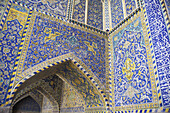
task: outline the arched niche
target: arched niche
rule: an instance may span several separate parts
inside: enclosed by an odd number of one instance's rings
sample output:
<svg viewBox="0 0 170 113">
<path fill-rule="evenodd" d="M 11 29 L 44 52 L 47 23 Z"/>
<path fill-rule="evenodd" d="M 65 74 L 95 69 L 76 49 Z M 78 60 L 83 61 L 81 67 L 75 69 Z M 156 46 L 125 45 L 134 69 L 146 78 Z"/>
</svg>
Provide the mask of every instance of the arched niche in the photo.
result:
<svg viewBox="0 0 170 113">
<path fill-rule="evenodd" d="M 106 106 L 103 96 L 98 88 L 94 85 L 90 79 L 84 75 L 83 74 L 82 70 L 75 65 L 72 60 L 67 60 L 69 61 L 66 61 L 56 65 L 54 65 L 42 71 L 40 71 L 34 75 L 24 78 L 19 84 L 22 84 L 20 85 L 16 86 L 11 90 L 14 92 L 10 92 L 14 95 L 12 98 L 11 96 L 12 100 L 14 96 L 15 99 L 16 94 L 20 91 L 25 89 L 27 85 L 28 86 L 33 83 L 35 84 L 28 88 L 29 89 L 39 87 L 37 86 L 41 84 L 39 81 L 40 80 L 45 81 L 45 78 L 47 78 L 51 75 L 53 75 L 57 76 L 74 87 L 83 97 L 85 101 L 86 106 L 87 110 L 89 108 L 95 108 L 95 109 L 99 108 L 103 110 L 105 110 Z M 57 101 L 60 107 L 61 102 Z M 43 88 L 46 89 L 48 88 Z M 62 98 L 61 96 L 60 98 Z"/>
<path fill-rule="evenodd" d="M 25 113 L 41 113 L 41 109 L 39 105 L 31 96 L 28 96 L 24 98 L 15 104 L 13 108 L 12 113 L 22 113 L 20 112 Z"/>
</svg>

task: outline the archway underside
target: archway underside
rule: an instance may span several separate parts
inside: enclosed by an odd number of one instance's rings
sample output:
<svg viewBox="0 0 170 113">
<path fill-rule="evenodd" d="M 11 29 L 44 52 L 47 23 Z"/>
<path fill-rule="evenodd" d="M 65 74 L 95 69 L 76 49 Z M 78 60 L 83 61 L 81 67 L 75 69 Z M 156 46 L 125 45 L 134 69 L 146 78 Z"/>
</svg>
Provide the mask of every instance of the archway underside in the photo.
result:
<svg viewBox="0 0 170 113">
<path fill-rule="evenodd" d="M 50 95 L 51 95 L 54 100 L 58 103 L 59 109 L 59 110 L 63 111 L 67 111 L 72 109 L 74 112 L 74 108 L 78 109 L 82 112 L 89 111 L 105 111 L 105 105 L 104 100 L 101 94 L 96 88 L 83 74 L 80 69 L 79 69 L 73 64 L 71 60 L 65 62 L 51 67 L 34 75 L 34 76 L 24 82 L 17 90 L 13 98 L 13 100 L 12 104 L 15 104 L 18 99 L 29 93 L 30 95 L 33 91 L 37 90 L 41 92 L 41 93 L 43 92 L 39 89 L 44 90 Z M 77 108 L 72 105 L 70 105 L 74 103 L 69 100 L 75 101 L 74 105 L 78 107 Z M 68 92 L 72 94 L 73 95 L 68 94 Z M 71 91 L 68 90 L 69 88 Z M 74 92 L 72 92 L 73 89 Z M 69 99 L 64 99 L 67 98 Z"/>
</svg>

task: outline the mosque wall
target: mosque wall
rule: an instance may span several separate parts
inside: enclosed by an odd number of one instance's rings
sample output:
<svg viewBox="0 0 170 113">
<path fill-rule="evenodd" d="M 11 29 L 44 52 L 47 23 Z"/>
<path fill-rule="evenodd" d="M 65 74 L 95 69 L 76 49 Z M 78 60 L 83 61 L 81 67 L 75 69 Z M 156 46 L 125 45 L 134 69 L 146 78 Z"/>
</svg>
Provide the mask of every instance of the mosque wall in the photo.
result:
<svg viewBox="0 0 170 113">
<path fill-rule="evenodd" d="M 102 30 L 103 28 L 103 12 L 102 7 L 103 9 L 102 5 L 102 1 L 100 0 L 89 0 L 88 3 L 88 11 L 87 24 Z"/>
<path fill-rule="evenodd" d="M 0 102 L 3 103 L 4 103 L 4 99 L 6 98 L 6 94 L 5 93 L 7 90 L 9 85 L 10 79 L 10 78 L 12 75 L 13 68 L 15 65 L 15 61 L 17 57 L 17 53 L 19 49 L 20 45 L 20 44 L 22 41 L 22 35 L 24 31 L 24 27 L 27 20 L 28 14 L 29 14 L 29 10 L 22 7 L 18 7 L 17 5 L 13 5 L 10 10 L 8 14 L 10 15 L 7 17 L 0 35 L 1 37 L 0 41 L 1 45 L 1 53 L 0 57 L 1 65 L 0 69 L 1 79 L 1 86 L 0 93 L 1 97 Z M 21 10 L 22 10 L 22 12 L 18 11 Z"/>
<path fill-rule="evenodd" d="M 111 61 L 112 63 L 112 84 L 112 92 L 113 96 L 112 101 L 114 108 L 112 108 L 116 111 L 127 110 L 146 108 L 145 109 L 149 108 L 151 109 L 160 107 L 159 106 L 159 101 L 156 84 L 155 81 L 154 68 L 153 58 L 152 60 L 151 52 L 153 48 L 151 48 L 149 42 L 150 40 L 148 35 L 147 34 L 146 24 L 144 20 L 145 20 L 143 15 L 142 12 L 140 12 L 137 14 L 126 23 L 125 23 L 117 30 L 112 34 L 110 36 L 111 44 L 112 50 L 111 48 L 112 57 L 113 57 Z"/>
<path fill-rule="evenodd" d="M 147 12 L 149 27 L 150 25 L 150 31 L 153 45 L 153 49 L 155 57 L 157 69 L 157 72 L 154 74 L 158 74 L 159 78 L 160 92 L 161 90 L 162 105 L 160 106 L 169 107 L 170 105 L 169 94 L 170 94 L 168 90 L 169 90 L 169 86 L 170 84 L 169 80 L 170 80 L 169 76 L 170 72 L 169 70 L 170 68 L 170 63 L 169 65 L 170 59 L 169 54 L 170 56 L 169 49 L 170 37 L 169 27 L 167 22 L 169 21 L 167 16 L 166 14 L 166 10 L 164 10 L 165 5 L 164 1 L 155 0 L 153 1 L 149 1 L 145 0 L 146 12 Z M 165 15 L 163 13 L 164 11 Z"/>
<path fill-rule="evenodd" d="M 0 4 L 0 65 L 0 103 L 1 107 L 9 107 L 13 98 L 15 93 L 21 84 L 25 82 L 29 78 L 51 67 L 64 62 L 61 67 L 49 72 L 59 75 L 72 86 L 65 84 L 60 84 L 63 89 L 63 97 L 55 101 L 64 104 L 59 105 L 62 112 L 101 112 L 108 111 L 113 112 L 117 111 L 146 112 L 170 112 L 169 88 L 170 84 L 170 63 L 169 42 L 170 37 L 169 8 L 169 0 L 107 0 L 103 1 L 99 0 L 63 0 L 59 1 L 43 0 L 37 1 L 31 0 L 27 1 L 23 0 L 9 1 L 3 0 Z M 43 81 L 49 83 L 50 87 L 42 86 L 42 88 L 50 90 L 49 94 L 58 96 L 62 94 L 52 92 L 56 87 L 55 78 L 48 78 Z M 101 31 L 105 22 L 105 29 L 111 30 L 107 32 Z M 56 89 L 61 91 L 61 87 Z M 45 103 L 43 108 L 46 108 Z M 71 18 L 69 16 L 71 12 Z M 71 60 L 68 62 L 64 61 Z"/>
<path fill-rule="evenodd" d="M 112 24 L 112 28 L 113 28 L 120 22 L 124 19 L 124 15 L 123 12 L 124 14 L 123 9 L 123 5 L 121 0 L 111 0 L 110 2 L 111 8 L 111 12 Z"/>
<path fill-rule="evenodd" d="M 112 56 L 110 59 L 110 63 L 112 64 L 111 69 L 112 70 L 110 79 L 112 79 L 110 87 L 112 87 L 112 102 L 111 106 L 113 106 L 113 111 L 117 111 L 130 110 L 135 109 L 135 111 L 143 111 L 141 110 L 136 110 L 145 108 L 147 112 L 168 112 L 169 110 L 169 66 L 170 68 L 169 61 L 169 30 L 168 32 L 169 26 L 167 12 L 165 9 L 165 2 L 157 0 L 150 1 L 146 1 L 140 5 L 142 5 L 141 11 L 137 13 L 130 15 L 127 21 L 120 23 L 118 27 L 114 29 L 110 35 L 109 39 L 110 47 L 110 53 Z M 136 71 L 139 70 L 139 72 Z"/>
<path fill-rule="evenodd" d="M 67 13 L 69 5 L 70 0 L 59 0 L 61 1 L 50 0 L 46 1 L 48 0 L 15 0 L 15 2 L 23 4 L 30 7 L 34 8 L 38 11 L 43 11 L 56 15 L 63 17 L 67 18 L 65 17 L 67 17 Z"/>
<path fill-rule="evenodd" d="M 74 2 L 73 15 L 72 19 L 74 19 L 80 22 L 81 22 L 85 23 L 85 12 L 86 4 L 86 0 L 75 0 Z"/>
<path fill-rule="evenodd" d="M 103 88 L 106 87 L 106 60 L 105 62 L 106 55 L 106 51 L 107 47 L 105 46 L 107 41 L 105 36 L 100 36 L 90 31 L 90 29 L 88 33 L 84 28 L 74 26 L 40 13 L 36 13 L 28 9 L 12 3 L 12 5 L 9 9 L 9 12 L 4 22 L 3 27 L 1 34 L 1 76 L 1 104 L 5 104 L 7 93 L 8 88 L 12 88 L 9 85 L 9 79 L 14 76 L 14 85 L 18 84 L 22 79 L 29 74 L 23 75 L 22 73 L 29 68 L 48 60 L 65 54 L 72 53 L 79 59 L 83 62 L 87 69 L 85 70 L 92 69 L 90 70 L 95 76 L 94 78 L 100 85 L 101 83 Z"/>
</svg>

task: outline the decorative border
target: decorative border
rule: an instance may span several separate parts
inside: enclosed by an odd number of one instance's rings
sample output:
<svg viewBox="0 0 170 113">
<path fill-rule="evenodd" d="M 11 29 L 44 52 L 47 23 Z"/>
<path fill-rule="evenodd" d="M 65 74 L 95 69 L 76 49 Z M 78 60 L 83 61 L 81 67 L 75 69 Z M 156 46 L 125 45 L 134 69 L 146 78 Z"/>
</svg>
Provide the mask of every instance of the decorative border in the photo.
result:
<svg viewBox="0 0 170 113">
<path fill-rule="evenodd" d="M 9 12 L 10 9 L 13 2 L 13 0 L 9 0 L 5 11 L 4 10 L 4 14 L 0 23 L 0 32 L 1 30 L 2 32 L 3 26 L 5 23 L 5 21 Z"/>
<path fill-rule="evenodd" d="M 27 5 L 22 3 L 14 2 L 14 3 L 23 7 L 25 7 L 31 10 L 34 10 L 36 12 L 41 13 L 54 18 L 60 20 L 62 23 L 62 21 L 65 22 L 76 25 L 76 26 L 80 27 L 81 31 L 83 27 L 84 28 L 83 32 L 84 31 L 95 34 L 96 35 L 101 35 L 99 36 L 104 35 L 101 37 L 107 36 L 107 33 L 104 31 L 94 27 L 86 24 L 84 23 L 79 22 L 72 19 L 70 19 L 70 17 L 67 19 L 61 16 L 55 15 L 45 11 L 39 10 L 35 8 L 27 6 Z M 70 2 L 69 4 L 72 5 L 71 3 L 72 1 L 74 1 L 72 0 L 71 1 L 71 2 L 70 1 L 70 0 L 69 1 Z M 68 6 L 71 7 L 72 7 L 73 6 Z M 73 9 L 69 8 L 71 9 L 69 11 Z"/>
<path fill-rule="evenodd" d="M 144 19 L 146 24 L 147 34 L 149 38 L 149 44 L 151 51 L 151 55 L 153 64 L 154 72 L 156 83 L 157 90 L 159 102 L 159 106 L 161 106 L 157 109 L 144 109 L 125 111 L 114 111 L 114 113 L 130 113 L 132 112 L 137 113 L 141 113 L 158 112 L 170 112 L 170 108 L 163 108 L 162 100 L 161 97 L 161 93 L 159 83 L 159 79 L 158 75 L 156 62 L 154 53 L 153 49 L 151 36 L 150 29 L 147 17 L 146 9 L 144 5 L 143 1 L 141 1 L 141 6 L 143 6 L 139 8 L 135 11 L 129 16 L 125 19 L 110 32 L 109 35 L 112 35 L 113 31 L 114 32 L 124 24 L 125 24 L 131 20 L 132 20 L 135 15 L 139 12 L 141 12 L 145 15 L 142 15 Z M 113 60 L 112 55 L 112 49 L 110 48 L 114 48 L 112 46 L 111 36 L 109 36 L 108 45 L 109 43 L 109 63 L 110 67 L 109 80 L 109 85 L 110 91 L 109 89 L 110 97 L 109 99 L 110 103 L 110 111 L 113 112 L 112 107 L 114 107 L 112 100 L 113 96 L 112 95 L 113 91 L 112 93 L 112 78 L 113 80 L 112 75 L 113 71 L 112 73 L 113 67 L 110 65 L 112 65 L 111 61 Z M 166 20 L 167 26 L 168 27 L 168 31 L 170 31 L 170 24 L 167 16 Z M 162 1 L 161 4 L 163 4 Z M 163 10 L 165 11 L 165 9 Z M 167 13 L 163 13 L 165 14 Z"/>
<path fill-rule="evenodd" d="M 82 71 L 88 80 L 90 80 L 91 84 L 96 87 L 96 89 L 101 95 L 102 98 L 103 96 L 103 103 L 105 107 L 107 105 L 107 101 L 108 101 L 107 97 L 105 93 L 100 87 L 97 83 L 92 76 L 91 72 L 89 72 L 85 70 L 83 65 L 80 64 L 84 64 L 80 62 L 80 60 L 77 61 L 76 59 L 79 59 L 75 57 L 77 56 L 73 56 L 75 55 L 71 53 L 69 54 L 63 55 L 56 58 L 51 59 L 43 63 L 45 63 L 47 62 L 48 64 L 39 63 L 41 64 L 37 64 L 41 66 L 39 69 L 37 65 L 33 67 L 29 69 L 24 72 L 27 76 L 23 79 L 10 90 L 12 94 L 8 95 L 8 100 L 6 101 L 6 105 L 4 106 L 10 106 L 15 93 L 17 90 L 21 85 L 22 84 L 28 79 L 38 73 L 55 65 L 57 65 L 66 61 L 71 60 L 76 66 L 77 67 Z M 32 72 L 30 73 L 26 74 L 28 73 L 26 72 Z"/>
<path fill-rule="evenodd" d="M 8 86 L 8 91 L 7 95 L 9 96 L 6 97 L 6 101 L 10 101 L 9 100 L 11 94 L 11 91 L 13 87 L 13 82 L 14 84 L 16 74 L 19 61 L 21 54 L 21 52 L 23 48 L 25 38 L 28 26 L 29 26 L 29 24 L 31 17 L 33 11 L 31 9 L 28 15 L 27 21 L 25 27 L 23 31 L 23 33 L 20 45 L 17 56 L 15 62 L 14 67 L 10 81 L 9 88 Z M 0 105 L 3 106 L 3 105 L 4 104 Z M 7 104 L 9 103 L 4 103 Z"/>
<path fill-rule="evenodd" d="M 109 108 L 107 110 L 111 112 L 112 113 L 113 113 L 113 109 L 112 108 L 116 105 L 114 105 L 112 100 L 113 98 L 114 93 L 112 91 L 112 87 L 114 87 L 113 84 L 112 79 L 113 81 L 113 77 L 112 74 L 114 74 L 112 63 L 113 59 L 112 54 L 112 47 L 113 49 L 112 41 L 111 37 L 112 37 L 111 35 L 118 30 L 118 28 L 122 27 L 125 23 L 126 24 L 134 18 L 134 16 L 139 15 L 139 13 L 141 10 L 140 6 L 139 8 L 138 8 L 134 11 L 122 21 L 117 25 L 108 33 L 109 35 L 108 44 L 109 48 L 108 52 L 109 56 L 108 55 L 109 61 L 109 67 L 110 65 L 109 70 L 110 70 L 109 73 Z M 114 113 L 120 112 L 124 113 L 129 111 L 114 111 Z"/>
<path fill-rule="evenodd" d="M 170 37 L 170 18 L 168 14 L 168 11 L 165 4 L 165 0 L 160 0 L 161 5 L 163 14 L 164 15 L 165 23 L 166 23 L 169 35 Z"/>
<path fill-rule="evenodd" d="M 33 24 L 32 24 L 34 21 L 36 15 L 40 16 L 44 16 L 42 17 L 46 16 L 50 19 L 54 21 L 55 21 L 65 24 L 65 25 L 73 27 L 81 30 L 85 30 L 86 32 L 88 31 L 83 28 L 79 28 L 79 26 L 68 23 L 65 22 L 58 19 L 52 18 L 54 17 L 49 17 L 48 15 L 40 14 L 42 13 L 33 12 L 31 20 L 29 27 L 30 27 L 28 30 L 27 35 L 25 39 L 24 48 L 23 46 L 22 53 L 21 52 L 22 56 L 20 59 L 19 64 L 20 67 L 18 67 L 17 74 L 19 76 L 21 76 L 23 61 L 24 61 L 28 46 L 30 38 L 30 34 L 32 31 Z M 98 79 L 99 78 L 95 77 L 94 78 L 99 85 L 102 86 L 102 85 Z M 101 38 L 101 35 L 100 35 L 95 32 L 91 31 L 92 32 L 95 34 L 100 36 Z M 106 48 L 107 48 L 107 44 L 105 43 Z M 103 36 L 103 38 L 107 38 L 105 37 L 107 36 Z M 93 75 L 95 74 L 90 73 Z M 104 39 L 106 40 L 108 39 Z M 107 54 L 106 52 L 105 54 Z"/>
<path fill-rule="evenodd" d="M 170 112 L 170 108 L 163 108 L 163 105 L 162 100 L 160 87 L 159 82 L 159 78 L 157 70 L 157 67 L 155 55 L 153 46 L 152 41 L 150 30 L 149 23 L 147 18 L 147 14 L 145 6 L 144 1 L 142 1 L 144 6 L 143 11 L 146 24 L 148 36 L 149 36 L 149 41 L 151 49 L 151 53 L 153 62 L 154 71 L 156 82 L 157 90 L 159 101 L 160 106 L 159 109 L 148 109 L 148 111 L 153 112 Z M 167 25 L 169 34 L 170 34 L 170 25 L 168 16 L 166 19 L 166 17 L 167 15 L 167 13 L 165 7 L 162 6 L 165 6 L 164 1 L 165 0 L 161 0 L 162 9 L 163 11 L 163 15 L 165 16 L 165 20 Z"/>
<path fill-rule="evenodd" d="M 105 17 L 105 30 L 109 30 L 109 17 L 110 19 L 109 14 L 109 3 L 110 1 L 109 0 L 105 0 L 104 4 L 105 6 L 103 10 L 105 10 L 105 14 L 102 15 Z"/>
<path fill-rule="evenodd" d="M 42 13 L 44 14 L 37 12 L 39 13 L 34 13 L 34 10 L 38 11 L 36 9 L 30 8 L 23 4 L 15 2 L 15 4 L 22 6 L 23 6 L 30 9 L 29 15 L 27 21 L 26 26 L 25 26 L 23 35 L 21 44 L 19 48 L 19 53 L 18 51 L 17 59 L 15 64 L 13 73 L 11 79 L 9 87 L 7 96 L 6 101 L 6 103 L 1 105 L 2 106 L 6 106 L 4 105 L 8 106 L 10 103 L 11 97 L 15 96 L 12 94 L 14 93 L 11 93 L 13 86 L 13 84 L 15 80 L 15 75 L 16 75 L 18 70 L 17 69 L 20 62 L 20 58 L 24 48 L 26 47 L 22 47 L 26 44 L 28 43 L 25 43 L 26 37 L 27 29 L 30 23 L 30 19 L 32 22 L 31 16 L 34 14 L 32 13 L 36 14 L 43 15 L 51 16 L 48 18 L 53 18 L 54 21 L 55 20 L 59 22 L 62 22 L 67 25 L 70 26 L 80 29 L 84 31 L 92 33 L 96 35 L 100 35 L 98 36 L 103 37 L 107 39 L 106 37 L 108 36 L 103 36 L 108 34 L 106 34 L 103 32 L 102 32 L 104 35 L 102 36 L 98 33 L 102 31 L 98 30 L 97 30 L 87 26 L 86 25 L 83 29 L 83 25 L 77 26 L 77 22 L 75 25 L 74 21 L 72 21 L 70 22 L 74 24 L 67 23 L 70 21 L 61 20 L 59 20 L 63 18 L 59 18 L 57 19 L 52 17 L 54 16 L 49 14 L 50 13 Z M 99 91 L 99 89 L 102 91 L 100 91 L 103 95 L 104 91 L 100 89 L 103 89 L 99 87 L 101 86 L 97 85 Z M 102 96 L 105 98 L 105 101 L 108 101 L 107 97 L 105 96 L 107 95 Z M 93 80 L 94 78 L 92 79 L 92 83 L 94 82 Z M 89 79 L 91 80 L 91 76 Z M 16 92 L 16 89 L 15 90 Z"/>
<path fill-rule="evenodd" d="M 149 109 L 146 111 L 153 112 L 170 112 L 170 108 L 163 108 L 163 105 L 162 100 L 160 87 L 159 82 L 159 78 L 157 70 L 158 70 L 157 67 L 155 55 L 153 46 L 152 41 L 150 30 L 149 23 L 147 17 L 146 6 L 145 8 L 144 0 L 142 2 L 143 6 L 142 10 L 144 14 L 144 18 L 146 23 L 147 31 L 149 37 L 149 41 L 150 45 L 152 58 L 153 62 L 154 71 L 156 82 L 157 90 L 159 101 L 160 106 L 159 109 Z M 162 9 L 163 11 L 163 15 L 164 15 L 166 19 L 165 20 L 168 28 L 169 36 L 170 34 L 170 29 L 169 16 L 168 18 L 167 13 L 165 7 L 162 6 L 165 6 L 164 1 L 165 0 L 161 0 Z M 166 17 L 167 15 L 167 19 Z"/>
</svg>

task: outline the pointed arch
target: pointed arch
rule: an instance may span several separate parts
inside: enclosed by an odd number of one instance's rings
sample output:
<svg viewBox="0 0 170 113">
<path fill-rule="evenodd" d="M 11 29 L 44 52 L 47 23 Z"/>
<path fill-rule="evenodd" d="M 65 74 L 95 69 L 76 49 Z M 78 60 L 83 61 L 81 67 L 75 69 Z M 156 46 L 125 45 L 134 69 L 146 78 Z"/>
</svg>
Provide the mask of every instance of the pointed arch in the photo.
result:
<svg viewBox="0 0 170 113">
<path fill-rule="evenodd" d="M 95 77 L 93 72 L 89 69 L 87 67 L 84 63 L 73 54 L 71 53 L 61 56 L 45 61 L 30 68 L 26 70 L 22 73 L 23 79 L 17 83 L 16 83 L 14 79 L 11 79 L 10 86 L 14 86 L 9 89 L 5 106 L 10 106 L 15 93 L 22 84 L 26 81 L 32 77 L 36 75 L 44 75 L 48 73 L 52 74 L 56 74 L 55 70 L 58 65 L 61 64 L 65 63 L 69 63 L 69 66 L 64 66 L 65 69 L 70 70 L 68 69 L 67 68 L 70 66 L 72 66 L 74 71 L 78 71 L 80 72 L 76 75 L 81 74 L 82 76 L 80 77 L 82 81 L 86 81 L 86 84 L 88 84 L 90 88 L 94 91 L 95 91 L 95 94 L 99 96 L 101 100 L 102 106 L 105 107 L 106 107 L 108 99 L 107 100 L 106 94 L 103 87 L 102 86 L 99 82 L 97 78 Z M 77 82 L 80 83 L 82 82 L 80 80 L 76 80 L 73 82 L 72 80 L 71 83 L 73 85 L 75 85 Z M 63 70 L 57 70 L 60 71 L 60 75 L 65 75 Z M 93 92 L 91 92 L 89 91 L 85 92 L 90 94 Z M 69 79 L 69 78 L 62 76 L 67 80 Z M 100 106 L 101 104 L 99 104 L 95 106 Z M 95 107 L 92 105 L 88 107 Z M 85 94 L 84 92 L 81 93 Z M 87 95 L 83 96 L 86 97 L 86 96 Z M 94 93 L 92 94 L 93 95 Z"/>
</svg>

